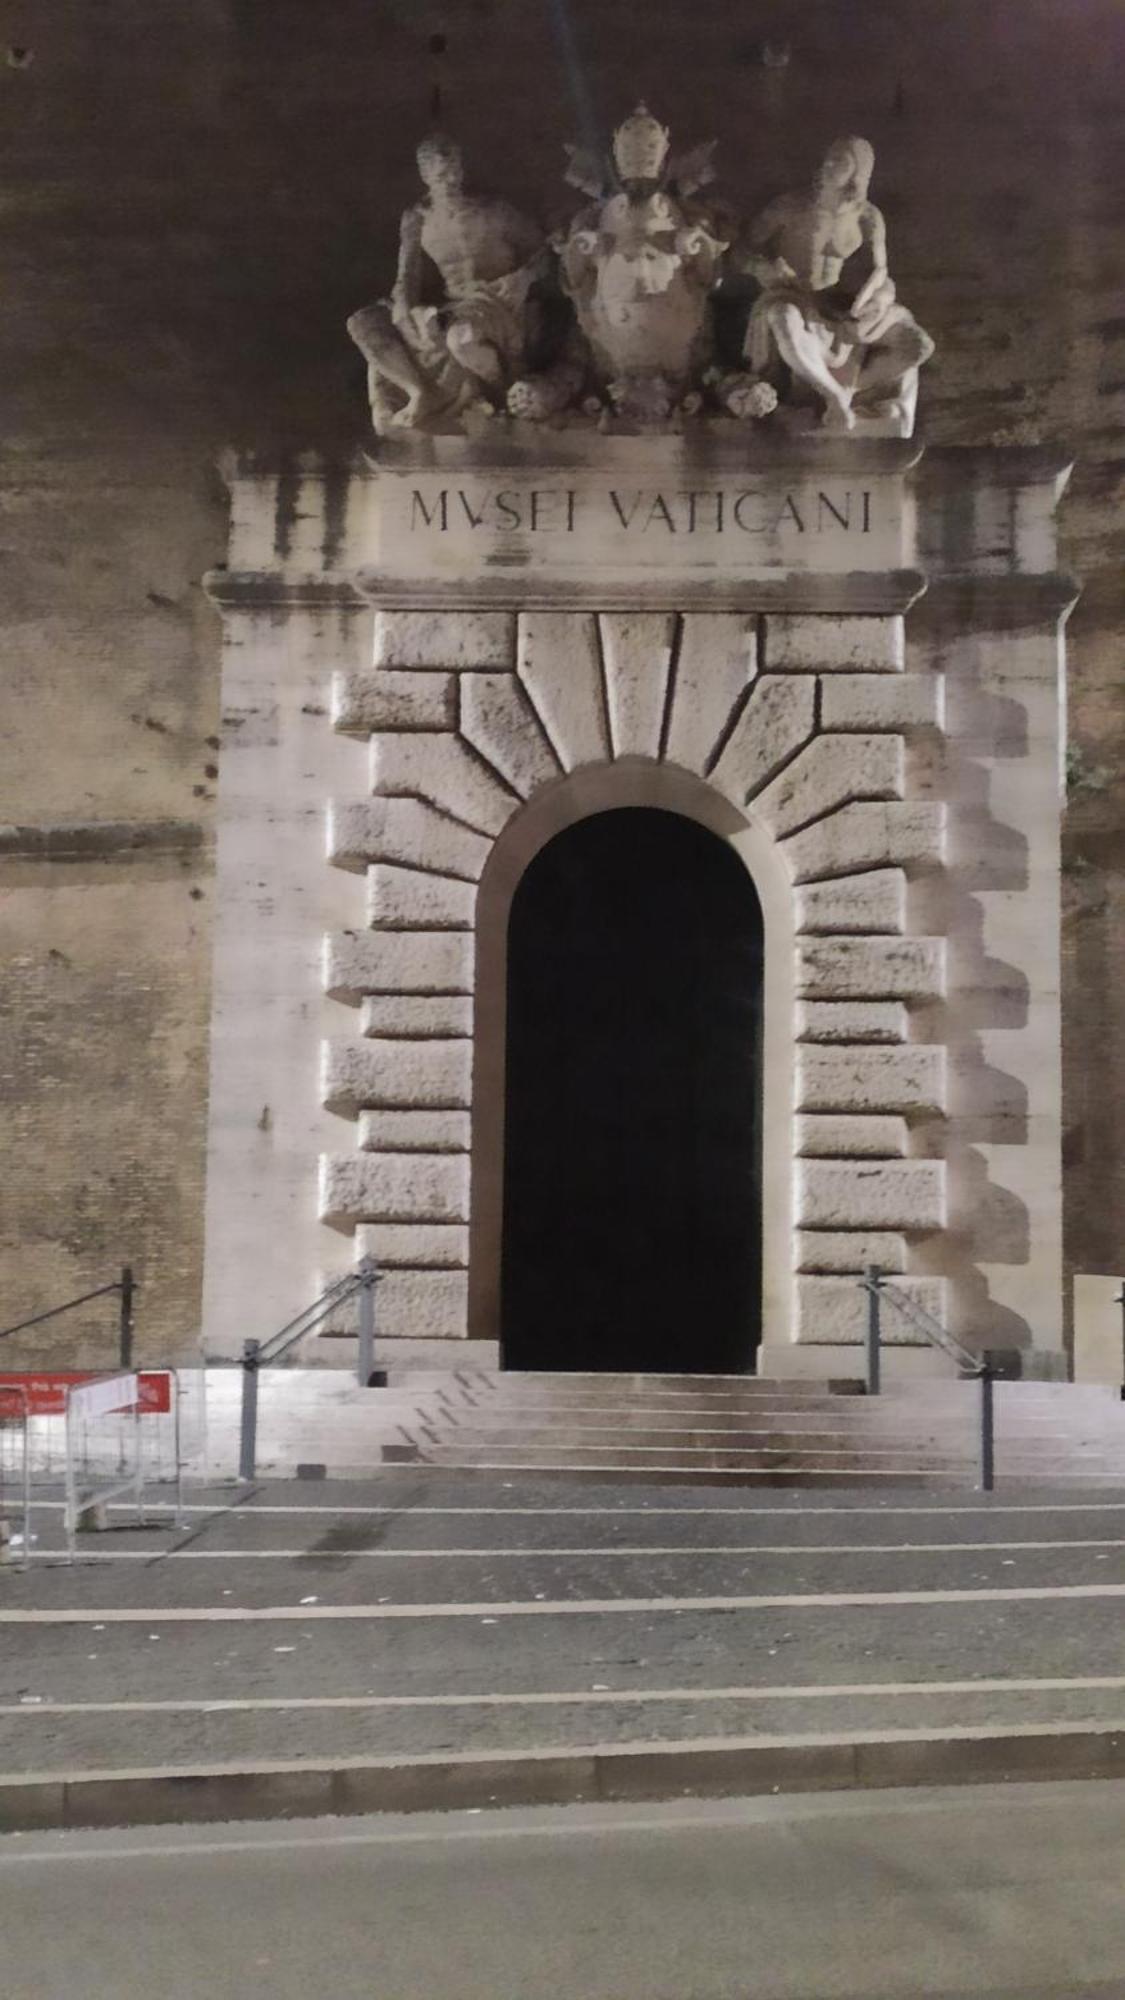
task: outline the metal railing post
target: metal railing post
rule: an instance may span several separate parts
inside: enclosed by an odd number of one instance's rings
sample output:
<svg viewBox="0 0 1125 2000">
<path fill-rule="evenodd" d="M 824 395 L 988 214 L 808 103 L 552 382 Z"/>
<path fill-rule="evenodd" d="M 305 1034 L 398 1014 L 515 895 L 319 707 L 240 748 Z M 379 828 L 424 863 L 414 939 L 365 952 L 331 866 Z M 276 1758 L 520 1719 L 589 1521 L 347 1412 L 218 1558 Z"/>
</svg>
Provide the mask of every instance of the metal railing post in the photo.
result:
<svg viewBox="0 0 1125 2000">
<path fill-rule="evenodd" d="M 881 1274 L 878 1267 L 870 1266 L 865 1268 L 865 1285 L 867 1300 L 866 1361 L 867 1391 L 868 1395 L 879 1395 L 881 1386 L 881 1328 L 880 1323 L 881 1305 L 880 1292 Z"/>
<path fill-rule="evenodd" d="M 994 1490 L 995 1438 L 994 1427 L 994 1370 L 986 1360 L 980 1371 L 980 1433 L 979 1447 L 980 1491 L 989 1492 Z"/>
<path fill-rule="evenodd" d="M 1117 1296 L 1116 1303 L 1122 1308 L 1122 1372 L 1121 1397 L 1125 1401 L 1125 1280 L 1123 1280 L 1121 1290 Z"/>
<path fill-rule="evenodd" d="M 375 1260 L 366 1255 L 356 1268 L 360 1287 L 357 1300 L 358 1320 L 358 1340 L 357 1377 L 359 1386 L 365 1387 L 373 1385 L 376 1377 L 375 1362 L 375 1291 L 377 1276 Z"/>
<path fill-rule="evenodd" d="M 120 1290 L 119 1350 L 119 1364 L 122 1370 L 132 1369 L 134 1326 L 133 1314 L 135 1287 L 134 1274 L 131 1266 L 126 1265 L 121 1269 Z"/>
<path fill-rule="evenodd" d="M 258 1400 L 259 1357 L 260 1341 L 248 1339 L 244 1342 L 241 1366 L 243 1371 L 240 1432 L 239 1479 L 252 1482 L 255 1477 Z"/>
</svg>

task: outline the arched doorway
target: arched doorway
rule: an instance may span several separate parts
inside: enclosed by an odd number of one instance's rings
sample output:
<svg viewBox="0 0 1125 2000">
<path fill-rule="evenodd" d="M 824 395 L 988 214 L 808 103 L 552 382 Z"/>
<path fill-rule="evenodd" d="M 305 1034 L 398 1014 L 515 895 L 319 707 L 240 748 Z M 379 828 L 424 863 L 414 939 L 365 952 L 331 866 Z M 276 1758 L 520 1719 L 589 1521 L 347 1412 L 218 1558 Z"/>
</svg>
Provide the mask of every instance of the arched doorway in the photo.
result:
<svg viewBox="0 0 1125 2000">
<path fill-rule="evenodd" d="M 502 1360 L 510 1368 L 663 1372 L 739 1372 L 752 1366 L 760 1314 L 762 915 L 751 879 L 732 846 L 695 821 L 655 807 L 626 807 L 593 814 L 558 833 L 530 862 L 513 896 L 509 918 L 501 1315 Z"/>
</svg>

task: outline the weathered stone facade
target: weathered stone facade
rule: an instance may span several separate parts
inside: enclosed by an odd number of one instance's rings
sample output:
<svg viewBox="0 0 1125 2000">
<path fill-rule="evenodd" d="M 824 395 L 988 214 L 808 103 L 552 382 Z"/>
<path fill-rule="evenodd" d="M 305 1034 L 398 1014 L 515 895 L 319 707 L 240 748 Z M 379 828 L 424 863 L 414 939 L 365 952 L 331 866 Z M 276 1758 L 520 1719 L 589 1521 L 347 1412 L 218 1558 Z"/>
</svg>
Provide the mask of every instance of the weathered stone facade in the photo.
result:
<svg viewBox="0 0 1125 2000">
<path fill-rule="evenodd" d="M 430 33 L 448 33 L 446 100 L 484 180 L 510 184 L 513 158 L 532 208 L 554 199 L 559 145 L 575 121 L 564 74 L 538 14 L 501 1 L 461 17 L 340 0 L 307 33 L 307 9 L 242 10 L 222 0 L 163 6 L 157 34 L 147 0 L 102 11 L 62 0 L 33 29 L 35 62 L 5 73 L 7 307 L 0 333 L 9 418 L 4 540 L 9 726 L 3 753 L 5 934 L 15 1024 L 5 1072 L 3 1318 L 95 1284 L 130 1256 L 142 1275 L 141 1332 L 153 1355 L 186 1350 L 198 1329 L 212 865 L 209 844 L 218 757 L 218 628 L 197 581 L 224 554 L 226 505 L 213 458 L 232 436 L 298 452 L 313 443 L 346 456 L 365 424 L 361 367 L 337 329 L 392 252 L 392 220 L 409 195 L 411 146 L 427 114 Z M 1122 445 L 1125 309 L 1119 227 L 1121 14 L 1117 5 L 980 4 L 870 12 L 838 1 L 771 8 L 770 40 L 791 43 L 787 67 L 763 67 L 754 28 L 732 25 L 728 8 L 653 11 L 616 1 L 573 9 L 595 96 L 612 113 L 643 49 L 643 88 L 686 129 L 720 134 L 726 186 L 744 208 L 800 174 L 816 140 L 859 124 L 875 140 L 904 292 L 941 344 L 924 380 L 920 434 L 931 443 L 1060 443 L 1078 462 L 1061 514 L 1061 567 L 1080 575 L 1084 594 L 1069 628 L 1072 781 L 1065 847 L 1064 1009 L 1069 1262 L 1090 1270 L 1120 1265 L 1125 1074 L 1120 680 Z M 895 1037 L 903 1001 L 802 1000 L 821 1034 Z M 373 873 L 372 895 L 414 925 L 420 884 L 391 862 Z M 419 995 L 438 1038 L 463 1033 L 466 995 L 442 988 Z M 450 680 L 435 673 L 432 693 L 383 689 L 435 729 Z M 911 615 L 938 658 L 963 655 L 932 603 Z M 294 714 L 312 740 L 325 692 L 310 669 Z M 393 1039 L 402 1016 L 394 994 L 366 1001 L 377 1032 Z M 295 532 L 299 465 L 294 457 L 278 506 L 283 532 Z M 463 876 L 427 916 L 436 931 L 464 912 Z M 701 719 L 685 705 L 676 755 L 690 764 Z M 882 735 L 889 722 L 878 706 L 847 726 Z M 86 1320 L 83 1352 L 104 1352 L 101 1323 Z M 860 843 L 872 801 L 845 808 Z M 494 116 L 497 75 L 511 84 L 503 121 Z M 267 1148 L 275 1106 L 255 1107 Z M 80 1351 L 63 1324 L 54 1351 Z"/>
</svg>

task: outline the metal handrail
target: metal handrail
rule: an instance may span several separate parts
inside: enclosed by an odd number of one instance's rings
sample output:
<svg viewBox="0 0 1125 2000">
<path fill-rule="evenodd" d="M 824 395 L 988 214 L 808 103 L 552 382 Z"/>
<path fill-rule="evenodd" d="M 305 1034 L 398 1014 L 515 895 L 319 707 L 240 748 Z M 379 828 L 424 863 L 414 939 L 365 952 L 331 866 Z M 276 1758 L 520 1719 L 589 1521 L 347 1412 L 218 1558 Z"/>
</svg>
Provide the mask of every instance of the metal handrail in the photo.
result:
<svg viewBox="0 0 1125 2000">
<path fill-rule="evenodd" d="M 244 1341 L 241 1362 L 243 1372 L 240 1423 L 239 1478 L 250 1482 L 255 1478 L 258 1404 L 258 1377 L 262 1367 L 274 1364 L 294 1345 L 324 1321 L 338 1307 L 358 1297 L 358 1333 L 357 1380 L 361 1387 L 385 1386 L 386 1375 L 375 1367 L 375 1329 L 374 1292 L 380 1276 L 373 1258 L 364 1257 L 354 1271 L 335 1281 L 310 1305 L 263 1342 L 251 1338 Z"/>
<path fill-rule="evenodd" d="M 120 1292 L 121 1302 L 119 1321 L 119 1363 L 122 1368 L 130 1368 L 132 1360 L 134 1324 L 133 1309 L 136 1290 L 133 1268 L 128 1265 L 122 1267 L 119 1278 L 89 1292 L 0 1330 L 0 1340 L 49 1321 L 96 1299 Z"/>
<path fill-rule="evenodd" d="M 884 1298 L 934 1345 L 956 1361 L 964 1378 L 979 1380 L 981 1387 L 979 1432 L 979 1484 L 982 1491 L 994 1490 L 995 1454 L 994 1369 L 987 1356 L 976 1355 L 936 1319 L 934 1315 L 889 1283 L 877 1266 L 868 1266 L 858 1283 L 868 1296 L 867 1343 L 867 1393 L 881 1393 L 881 1305 Z"/>
</svg>

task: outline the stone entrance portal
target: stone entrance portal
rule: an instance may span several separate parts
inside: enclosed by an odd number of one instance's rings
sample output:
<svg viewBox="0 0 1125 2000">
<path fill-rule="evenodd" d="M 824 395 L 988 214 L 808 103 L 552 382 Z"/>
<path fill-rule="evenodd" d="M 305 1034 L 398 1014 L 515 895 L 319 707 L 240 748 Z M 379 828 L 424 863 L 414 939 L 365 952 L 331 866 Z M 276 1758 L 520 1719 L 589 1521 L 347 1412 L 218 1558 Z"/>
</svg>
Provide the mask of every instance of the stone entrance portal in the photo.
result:
<svg viewBox="0 0 1125 2000">
<path fill-rule="evenodd" d="M 379 1329 L 391 1341 L 475 1341 L 474 1359 L 497 1358 L 502 1330 L 506 948 L 513 898 L 557 834 L 625 806 L 678 814 L 735 854 L 759 898 L 764 923 L 760 1373 L 834 1375 L 864 1331 L 860 1272 L 872 1262 L 968 1342 L 1022 1349 L 1031 1373 L 1062 1369 L 1058 866 L 1061 627 L 1074 587 L 1054 571 L 1053 515 L 1066 465 L 1045 450 L 927 450 L 904 438 L 749 437 L 715 422 L 667 436 L 599 428 L 381 440 L 373 459 L 348 466 L 234 464 L 231 563 L 209 586 L 227 618 L 204 1324 L 220 1351 L 270 1333 L 362 1254 L 380 1262 Z M 711 1357 L 670 1358 L 663 1333 L 636 1365 L 714 1367 L 741 1320 L 719 1304 L 707 1312 Z M 516 1020 L 520 1092 L 564 1095 L 560 1077 L 535 1078 Z M 737 1146 L 721 1213 L 742 1207 L 747 1170 Z M 904 1339 L 899 1370 L 933 1365 Z M 698 1228 L 682 1187 L 681 1238 Z M 502 493 L 524 527 L 485 502 Z"/>
<path fill-rule="evenodd" d="M 738 854 L 715 833 L 675 813 L 636 807 L 594 814 L 555 836 L 530 862 L 512 899 L 508 935 L 501 1358 L 507 1368 L 637 1372 L 740 1372 L 751 1367 L 760 1325 L 762 915 L 750 876 Z"/>
</svg>

